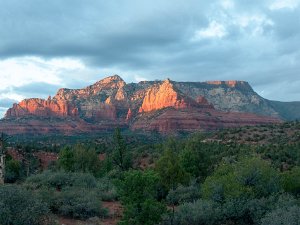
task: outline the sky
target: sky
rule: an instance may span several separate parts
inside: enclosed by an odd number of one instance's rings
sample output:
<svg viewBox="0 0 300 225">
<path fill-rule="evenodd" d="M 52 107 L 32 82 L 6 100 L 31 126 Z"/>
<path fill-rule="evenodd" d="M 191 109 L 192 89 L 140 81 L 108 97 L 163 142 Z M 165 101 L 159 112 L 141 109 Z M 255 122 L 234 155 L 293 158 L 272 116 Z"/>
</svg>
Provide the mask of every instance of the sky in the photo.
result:
<svg viewBox="0 0 300 225">
<path fill-rule="evenodd" d="M 300 0 L 161 0 L 108 0 L 53 0 L 49 1 L 35 0 L 0 0 L 0 119 L 4 114 L 6 109 L 24 98 L 37 97 L 45 98 L 56 93 L 57 89 L 62 87 L 73 88 L 84 87 L 110 75 L 118 74 L 127 82 L 138 82 L 142 80 L 171 79 L 177 81 L 238 80 L 248 81 L 257 93 L 268 99 L 286 101 L 300 101 Z"/>
</svg>

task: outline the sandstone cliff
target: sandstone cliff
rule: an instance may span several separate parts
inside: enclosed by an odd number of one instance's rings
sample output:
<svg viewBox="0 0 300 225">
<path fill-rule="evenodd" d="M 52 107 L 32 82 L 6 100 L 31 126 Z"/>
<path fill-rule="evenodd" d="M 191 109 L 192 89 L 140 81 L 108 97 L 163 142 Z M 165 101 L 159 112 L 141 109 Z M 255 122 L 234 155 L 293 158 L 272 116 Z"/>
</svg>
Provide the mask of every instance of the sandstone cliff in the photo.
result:
<svg viewBox="0 0 300 225">
<path fill-rule="evenodd" d="M 220 81 L 198 82 L 176 82 L 168 79 L 164 81 L 145 81 L 138 83 L 126 84 L 121 77 L 115 75 L 99 81 L 92 85 L 81 89 L 60 89 L 53 98 L 43 99 L 27 99 L 13 105 L 7 112 L 4 119 L 0 121 L 0 130 L 11 134 L 24 133 L 62 133 L 66 134 L 92 132 L 112 129 L 117 126 L 126 127 L 133 130 L 157 131 L 164 133 L 182 131 L 210 130 L 227 127 L 280 122 L 277 111 L 264 99 L 254 92 L 250 85 L 243 81 Z"/>
</svg>

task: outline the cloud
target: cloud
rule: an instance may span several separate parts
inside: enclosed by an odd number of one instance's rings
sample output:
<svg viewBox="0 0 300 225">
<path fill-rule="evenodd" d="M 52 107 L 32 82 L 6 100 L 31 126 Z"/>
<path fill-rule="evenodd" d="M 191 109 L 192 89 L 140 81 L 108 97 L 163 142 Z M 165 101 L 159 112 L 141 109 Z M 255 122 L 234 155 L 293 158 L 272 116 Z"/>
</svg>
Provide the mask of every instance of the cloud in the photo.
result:
<svg viewBox="0 0 300 225">
<path fill-rule="evenodd" d="M 235 3 L 231 0 L 222 0 L 220 4 L 221 4 L 222 7 L 227 10 L 229 9 L 233 9 L 235 7 Z"/>
<path fill-rule="evenodd" d="M 298 0 L 278 0 L 274 1 L 270 6 L 271 11 L 272 10 L 276 10 L 287 9 L 293 10 L 299 6 L 300 1 Z"/>
<path fill-rule="evenodd" d="M 134 78 L 136 82 L 145 81 L 149 79 L 142 77 L 138 75 L 135 75 Z"/>
<path fill-rule="evenodd" d="M 156 0 L 149 2 L 133 0 L 123 1 L 112 0 L 108 1 L 53 0 L 46 3 L 38 0 L 19 1 L 15 0 L 2 0 L 0 11 L 0 96 L 18 101 L 20 98 L 35 97 L 43 97 L 55 94 L 57 87 L 79 88 L 84 87 L 108 75 L 119 74 L 128 82 L 169 78 L 182 81 L 225 80 L 237 79 L 250 81 L 256 91 L 261 91 L 264 97 L 281 100 L 300 100 L 300 93 L 290 90 L 289 86 L 282 83 L 295 83 L 299 82 L 300 60 L 300 50 L 297 46 L 300 38 L 300 17 L 299 0 L 251 0 L 220 0 L 206 1 L 192 0 L 186 1 Z M 280 87 L 280 91 L 275 90 Z"/>
<path fill-rule="evenodd" d="M 193 38 L 191 39 L 195 41 L 208 38 L 221 38 L 225 36 L 226 36 L 227 32 L 225 26 L 215 21 L 212 21 L 208 24 L 210 25 L 206 28 L 198 30 L 196 30 Z"/>
</svg>

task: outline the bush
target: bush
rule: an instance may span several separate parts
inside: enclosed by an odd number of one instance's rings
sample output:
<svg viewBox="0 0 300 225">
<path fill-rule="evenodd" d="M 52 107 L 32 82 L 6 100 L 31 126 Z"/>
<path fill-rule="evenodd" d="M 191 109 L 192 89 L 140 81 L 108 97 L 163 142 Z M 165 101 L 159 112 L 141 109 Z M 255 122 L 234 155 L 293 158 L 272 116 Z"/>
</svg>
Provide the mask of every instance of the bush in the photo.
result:
<svg viewBox="0 0 300 225">
<path fill-rule="evenodd" d="M 227 165 L 222 165 L 218 167 L 214 174 L 206 178 L 205 182 L 203 183 L 201 191 L 204 198 L 219 202 L 223 202 L 228 199 L 237 198 L 241 196 L 245 193 L 247 193 L 247 191 L 238 181 L 234 173 L 234 166 L 230 164 L 230 165 L 225 164 Z"/>
<path fill-rule="evenodd" d="M 254 196 L 259 198 L 268 196 L 281 190 L 281 187 L 279 173 L 272 168 L 267 162 L 259 158 L 252 157 L 251 159 L 246 157 L 238 162 L 235 169 L 236 176 L 238 181 L 245 187 L 251 191 Z"/>
<path fill-rule="evenodd" d="M 180 185 L 174 190 L 170 190 L 168 195 L 167 196 L 167 201 L 169 205 L 176 205 L 191 202 L 193 202 L 199 199 L 200 197 L 200 187 L 198 187 L 196 183 L 194 183 L 189 186 L 186 186 Z"/>
<path fill-rule="evenodd" d="M 300 207 L 298 206 L 292 206 L 288 208 L 281 208 L 274 210 L 266 215 L 261 221 L 261 225 L 299 225 L 300 223 Z"/>
<path fill-rule="evenodd" d="M 266 198 L 254 199 L 244 197 L 240 198 L 230 199 L 223 203 L 223 204 L 215 202 L 211 200 L 205 200 L 201 199 L 193 203 L 186 203 L 179 206 L 174 214 L 169 214 L 165 215 L 162 225 L 175 225 L 202 224 L 209 225 L 240 224 L 247 225 L 260 224 L 261 220 L 269 213 L 274 210 L 281 209 L 286 209 L 297 206 L 297 200 L 292 196 L 284 194 L 280 195 L 272 195 Z"/>
<path fill-rule="evenodd" d="M 172 225 L 170 224 L 177 225 L 211 225 L 215 224 L 222 218 L 222 214 L 221 205 L 212 201 L 208 200 L 199 200 L 194 203 L 186 203 L 178 207 L 178 208 L 174 216 L 174 218 L 171 214 L 164 218 L 164 221 L 160 224 L 164 225 Z"/>
<path fill-rule="evenodd" d="M 97 181 L 97 189 L 102 200 L 105 201 L 112 201 L 117 200 L 118 196 L 116 188 L 111 181 L 107 178 L 103 178 Z"/>
<path fill-rule="evenodd" d="M 8 185 L 9 186 L 0 186 L 0 225 L 35 225 L 48 224 L 50 223 L 49 210 L 46 204 L 37 199 L 35 194 L 16 186 L 12 186 Z"/>
<path fill-rule="evenodd" d="M 25 183 L 26 186 L 32 189 L 47 188 L 54 188 L 60 190 L 67 187 L 72 187 L 91 188 L 95 188 L 97 185 L 96 179 L 91 174 L 79 173 L 54 172 L 46 171 L 42 173 L 37 175 L 34 175 L 28 178 L 27 179 Z"/>
<path fill-rule="evenodd" d="M 283 173 L 282 180 L 283 187 L 285 191 L 291 193 L 295 195 L 299 195 L 300 193 L 300 167 L 294 167 L 291 171 L 287 171 Z"/>
<path fill-rule="evenodd" d="M 266 197 L 272 194 L 277 193 L 281 190 L 281 187 L 279 175 L 267 162 L 262 160 L 258 158 L 250 158 L 246 157 L 246 158 L 240 160 L 239 162 L 231 164 L 226 164 L 219 166 L 215 172 L 205 180 L 202 190 L 203 196 L 216 201 L 223 202 L 229 199 L 241 198 L 242 196 L 251 198 L 255 197 L 257 198 Z"/>
<path fill-rule="evenodd" d="M 85 219 L 97 216 L 102 216 L 102 217 L 107 215 L 107 210 L 101 210 L 101 204 L 100 199 L 95 191 L 88 190 L 84 189 L 73 188 L 67 189 L 60 192 L 55 192 L 53 199 L 50 206 L 55 213 L 56 211 L 59 215 L 66 216 L 78 219 Z"/>
<path fill-rule="evenodd" d="M 239 198 L 235 199 L 231 199 L 226 202 L 222 205 L 222 221 L 230 221 L 234 224 L 245 224 L 243 225 L 250 224 L 257 224 L 265 213 L 269 210 L 273 202 L 273 199 L 266 198 L 256 199 L 242 198 Z"/>
<path fill-rule="evenodd" d="M 104 216 L 108 213 L 104 210 L 100 211 L 101 207 L 102 190 L 97 188 L 98 184 L 94 176 L 90 174 L 78 173 L 54 172 L 46 171 L 44 173 L 30 177 L 26 180 L 25 185 L 27 188 L 35 190 L 43 201 L 47 203 L 52 212 L 57 214 L 74 218 L 84 219 L 96 216 Z M 111 188 L 112 184 L 108 187 Z"/>
</svg>

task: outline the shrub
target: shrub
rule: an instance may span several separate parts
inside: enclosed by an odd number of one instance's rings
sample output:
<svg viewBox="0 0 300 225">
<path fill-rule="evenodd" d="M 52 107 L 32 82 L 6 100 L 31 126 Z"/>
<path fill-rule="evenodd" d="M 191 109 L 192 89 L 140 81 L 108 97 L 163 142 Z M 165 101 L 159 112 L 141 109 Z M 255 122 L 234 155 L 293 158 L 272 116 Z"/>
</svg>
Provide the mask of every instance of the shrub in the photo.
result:
<svg viewBox="0 0 300 225">
<path fill-rule="evenodd" d="M 234 198 L 238 198 L 239 197 L 245 193 L 247 193 L 247 190 L 238 182 L 236 177 L 234 173 L 234 166 L 230 164 L 229 165 L 225 164 L 227 165 L 223 165 L 219 166 L 212 176 L 207 177 L 207 178 L 203 184 L 202 187 L 201 191 L 204 198 L 219 202 L 223 202 L 228 199 Z"/>
<path fill-rule="evenodd" d="M 74 218 L 84 219 L 96 216 L 105 216 L 106 212 L 101 210 L 101 193 L 97 187 L 97 181 L 92 174 L 79 173 L 53 172 L 47 171 L 41 174 L 29 177 L 25 183 L 26 187 L 37 191 L 41 199 L 48 204 L 51 211 L 60 215 L 67 216 Z"/>
<path fill-rule="evenodd" d="M 8 186 L 0 186 L 0 225 L 35 225 L 48 224 L 50 218 L 49 215 L 49 210 L 46 204 L 37 199 L 34 193 L 27 191 L 20 187 L 7 185 Z"/>
<path fill-rule="evenodd" d="M 283 187 L 285 191 L 293 194 L 298 195 L 300 194 L 300 167 L 294 167 L 291 171 L 287 171 L 283 173 L 282 180 Z"/>
<path fill-rule="evenodd" d="M 280 192 L 281 188 L 279 173 L 272 168 L 267 162 L 261 159 L 253 157 L 251 158 L 246 157 L 246 158 L 240 160 L 237 164 L 235 170 L 236 176 L 238 181 L 246 188 L 251 190 L 255 197 L 263 197 L 271 195 L 269 194 Z"/>
<path fill-rule="evenodd" d="M 194 203 L 186 203 L 178 207 L 174 216 L 170 214 L 164 218 L 164 221 L 160 224 L 165 225 L 172 225 L 170 224 L 177 225 L 211 225 L 215 224 L 222 218 L 222 214 L 221 205 L 212 201 L 208 200 L 199 200 Z"/>
<path fill-rule="evenodd" d="M 116 188 L 112 182 L 107 178 L 103 178 L 97 181 L 97 189 L 102 200 L 105 201 L 113 201 L 117 199 L 118 197 L 117 191 Z"/>
<path fill-rule="evenodd" d="M 257 224 L 265 213 L 270 209 L 272 202 L 273 204 L 273 199 L 265 198 L 257 199 L 241 198 L 237 198 L 235 199 L 231 199 L 226 202 L 222 205 L 222 221 L 230 221 L 235 224 Z"/>
<path fill-rule="evenodd" d="M 261 221 L 261 225 L 296 225 L 300 224 L 300 207 L 298 206 L 291 206 L 293 207 L 285 208 L 281 208 L 274 210 L 266 215 Z"/>
<path fill-rule="evenodd" d="M 198 187 L 196 183 L 194 183 L 189 186 L 186 186 L 180 185 L 174 190 L 170 190 L 168 195 L 167 196 L 167 200 L 168 204 L 173 205 L 173 204 L 176 205 L 191 202 L 193 202 L 199 199 L 200 197 L 200 187 Z"/>
<path fill-rule="evenodd" d="M 91 174 L 81 173 L 74 173 L 58 172 L 54 172 L 46 171 L 42 173 L 37 175 L 34 175 L 28 178 L 27 179 L 25 183 L 26 186 L 32 189 L 47 188 L 55 188 L 59 190 L 60 190 L 67 187 L 72 187 L 91 188 L 95 188 L 97 185 L 96 179 Z"/>
<path fill-rule="evenodd" d="M 95 191 L 88 190 L 84 189 L 72 188 L 71 189 L 67 189 L 60 192 L 55 193 L 50 207 L 56 212 L 61 215 L 79 219 L 85 219 L 97 216 L 102 216 L 102 217 L 107 215 L 107 210 L 101 210 L 101 204 L 100 200 Z"/>
<path fill-rule="evenodd" d="M 243 196 L 252 198 L 255 197 L 259 198 L 268 196 L 281 190 L 279 175 L 267 162 L 262 160 L 258 158 L 247 158 L 242 159 L 237 163 L 221 165 L 213 174 L 206 179 L 203 185 L 202 192 L 204 197 L 220 202 L 225 201 L 232 198 L 232 199 L 239 198 Z"/>
</svg>

